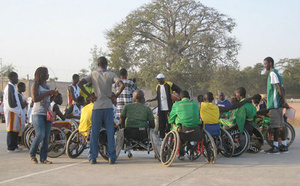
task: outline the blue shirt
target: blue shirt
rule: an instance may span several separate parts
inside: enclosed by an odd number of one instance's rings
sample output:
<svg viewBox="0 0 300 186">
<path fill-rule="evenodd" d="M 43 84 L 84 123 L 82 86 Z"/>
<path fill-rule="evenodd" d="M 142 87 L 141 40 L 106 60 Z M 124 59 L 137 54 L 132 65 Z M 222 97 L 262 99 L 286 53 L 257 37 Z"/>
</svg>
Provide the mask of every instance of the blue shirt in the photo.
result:
<svg viewBox="0 0 300 186">
<path fill-rule="evenodd" d="M 217 104 L 219 107 L 224 107 L 231 106 L 231 103 L 226 99 L 223 101 L 219 100 Z"/>
</svg>

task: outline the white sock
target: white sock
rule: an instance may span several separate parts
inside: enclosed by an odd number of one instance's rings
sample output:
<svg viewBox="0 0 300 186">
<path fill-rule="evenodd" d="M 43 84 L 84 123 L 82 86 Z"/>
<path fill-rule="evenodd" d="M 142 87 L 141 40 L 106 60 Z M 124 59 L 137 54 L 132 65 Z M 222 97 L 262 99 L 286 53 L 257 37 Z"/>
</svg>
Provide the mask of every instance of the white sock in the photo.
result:
<svg viewBox="0 0 300 186">
<path fill-rule="evenodd" d="M 273 141 L 273 146 L 278 147 L 278 143 L 279 145 L 278 141 Z"/>
<path fill-rule="evenodd" d="M 285 141 L 282 141 L 282 145 L 287 146 L 287 140 L 283 140 Z"/>
</svg>

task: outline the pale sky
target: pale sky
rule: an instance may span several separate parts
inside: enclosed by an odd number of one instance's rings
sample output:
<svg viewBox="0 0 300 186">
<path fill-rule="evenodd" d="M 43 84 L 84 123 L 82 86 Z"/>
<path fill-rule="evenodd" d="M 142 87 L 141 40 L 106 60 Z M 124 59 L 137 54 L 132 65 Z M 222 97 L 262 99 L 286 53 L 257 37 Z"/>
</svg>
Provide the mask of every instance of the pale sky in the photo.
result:
<svg viewBox="0 0 300 186">
<path fill-rule="evenodd" d="M 24 1 L 16 0 L 0 0 L 0 56 L 3 64 L 12 64 L 16 68 L 20 78 L 24 78 L 28 75 L 32 79 L 36 68 L 43 65 L 49 68 L 50 77 L 58 77 L 60 81 L 70 81 L 73 74 L 78 72 L 83 68 L 88 69 L 90 64 L 89 60 L 91 57 L 90 50 L 95 45 L 106 50 L 106 41 L 104 32 L 123 20 L 128 13 L 142 5 L 151 2 L 151 0 L 112 0 L 108 1 L 98 0 L 28 0 Z M 202 4 L 212 7 L 234 19 L 238 25 L 232 33 L 239 41 L 242 45 L 238 58 L 241 67 L 251 66 L 262 61 L 266 56 L 271 56 L 277 61 L 282 58 L 300 58 L 300 1 L 296 0 L 202 0 Z"/>
</svg>

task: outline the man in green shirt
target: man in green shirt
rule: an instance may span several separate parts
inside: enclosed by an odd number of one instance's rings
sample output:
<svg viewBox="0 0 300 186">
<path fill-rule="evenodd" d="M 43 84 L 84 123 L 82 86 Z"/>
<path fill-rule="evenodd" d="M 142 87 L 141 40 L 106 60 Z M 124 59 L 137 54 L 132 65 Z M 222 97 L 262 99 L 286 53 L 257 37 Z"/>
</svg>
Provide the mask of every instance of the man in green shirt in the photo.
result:
<svg viewBox="0 0 300 186">
<path fill-rule="evenodd" d="M 123 109 L 121 113 L 120 123 L 123 127 L 125 124 L 125 128 L 130 128 L 128 127 L 135 128 L 142 128 L 150 126 L 152 128 L 154 128 L 154 117 L 152 112 L 150 108 L 144 105 L 145 101 L 144 94 L 142 90 L 135 90 L 133 94 L 133 103 L 126 104 Z"/>
<path fill-rule="evenodd" d="M 243 131 L 244 129 L 244 128 L 249 132 L 250 136 L 252 132 L 251 128 L 253 123 L 254 118 L 256 115 L 256 109 L 252 103 L 247 103 L 245 104 L 239 108 L 236 109 L 233 116 L 233 123 L 235 123 L 237 124 L 240 131 Z M 237 89 L 235 94 L 238 101 L 241 102 L 245 100 L 246 92 L 245 88 L 241 87 Z"/>
<path fill-rule="evenodd" d="M 283 107 L 288 107 L 288 106 L 285 102 L 283 90 L 282 79 L 278 72 L 274 67 L 274 60 L 270 57 L 268 57 L 264 59 L 264 65 L 266 70 L 270 72 L 268 75 L 267 88 L 267 109 L 270 110 L 270 125 L 272 129 L 273 127 L 274 132 L 274 136 L 273 147 L 270 149 L 265 151 L 265 153 L 270 154 L 279 154 L 279 152 L 289 153 L 288 152 L 287 141 L 286 139 L 285 132 L 282 132 L 281 135 L 282 142 L 281 146 L 279 146 L 278 139 L 279 139 L 280 131 L 280 127 L 284 127 L 283 112 Z"/>
</svg>

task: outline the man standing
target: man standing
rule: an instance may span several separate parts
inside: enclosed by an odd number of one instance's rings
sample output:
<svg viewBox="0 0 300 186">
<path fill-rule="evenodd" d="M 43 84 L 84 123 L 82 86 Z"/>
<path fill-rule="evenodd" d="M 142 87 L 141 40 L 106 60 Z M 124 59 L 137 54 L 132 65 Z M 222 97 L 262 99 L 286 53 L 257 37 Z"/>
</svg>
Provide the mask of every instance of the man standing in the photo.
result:
<svg viewBox="0 0 300 186">
<path fill-rule="evenodd" d="M 73 74 L 72 78 L 72 82 L 73 81 L 71 85 L 69 85 L 68 90 L 68 107 L 69 107 L 73 104 L 77 102 L 77 97 L 80 96 L 80 90 L 77 84 L 79 81 L 79 75 L 77 74 Z"/>
<path fill-rule="evenodd" d="M 124 85 L 124 89 L 121 93 L 119 97 L 117 99 L 117 118 L 120 118 L 122 110 L 125 105 L 129 103 L 132 103 L 133 92 L 137 89 L 135 86 L 134 82 L 132 80 L 128 80 L 127 78 L 128 74 L 126 69 L 124 68 L 123 67 L 120 71 L 120 76 L 122 81 Z M 120 87 L 115 84 L 114 87 L 114 91 L 115 93 L 119 91 Z"/>
<path fill-rule="evenodd" d="M 280 131 L 280 127 L 284 127 L 283 110 L 283 106 L 287 107 L 287 104 L 285 102 L 283 89 L 282 78 L 274 67 L 274 62 L 273 58 L 269 57 L 268 57 L 264 59 L 264 65 L 266 70 L 270 72 L 268 76 L 267 85 L 267 109 L 270 110 L 270 125 L 274 132 L 274 136 L 273 147 L 268 150 L 265 151 L 265 153 L 272 154 L 279 154 L 280 151 L 286 153 L 288 153 L 287 141 L 286 139 L 285 132 L 282 132 L 282 142 L 281 146 L 279 146 L 278 139 L 279 139 Z"/>
<path fill-rule="evenodd" d="M 99 57 L 98 60 L 98 70 L 94 71 L 89 75 L 81 80 L 78 85 L 94 104 L 92 114 L 91 139 L 89 156 L 89 160 L 91 164 L 95 164 L 98 153 L 99 133 L 102 127 L 103 123 L 107 133 L 109 163 L 114 164 L 117 158 L 116 156 L 114 134 L 113 111 L 111 98 L 112 92 L 112 84 L 117 82 L 120 87 L 119 91 L 115 94 L 117 98 L 123 90 L 124 86 L 123 82 L 120 80 L 116 74 L 107 70 L 107 59 L 104 57 Z M 91 94 L 85 89 L 83 85 L 89 82 L 92 82 L 94 89 L 95 96 Z"/>
<path fill-rule="evenodd" d="M 173 102 L 172 103 L 171 95 L 173 91 L 177 92 L 179 94 L 181 93 L 181 89 L 176 85 L 173 83 L 169 81 L 165 81 L 165 77 L 164 74 L 159 73 L 161 74 L 158 74 L 156 78 L 157 78 L 159 84 L 156 86 L 157 96 L 152 99 L 146 101 L 149 102 L 157 100 L 158 102 L 158 108 L 159 126 L 159 130 L 160 138 L 164 138 L 165 136 L 166 129 L 169 129 L 168 118 L 168 114 L 171 110 Z"/>
</svg>

